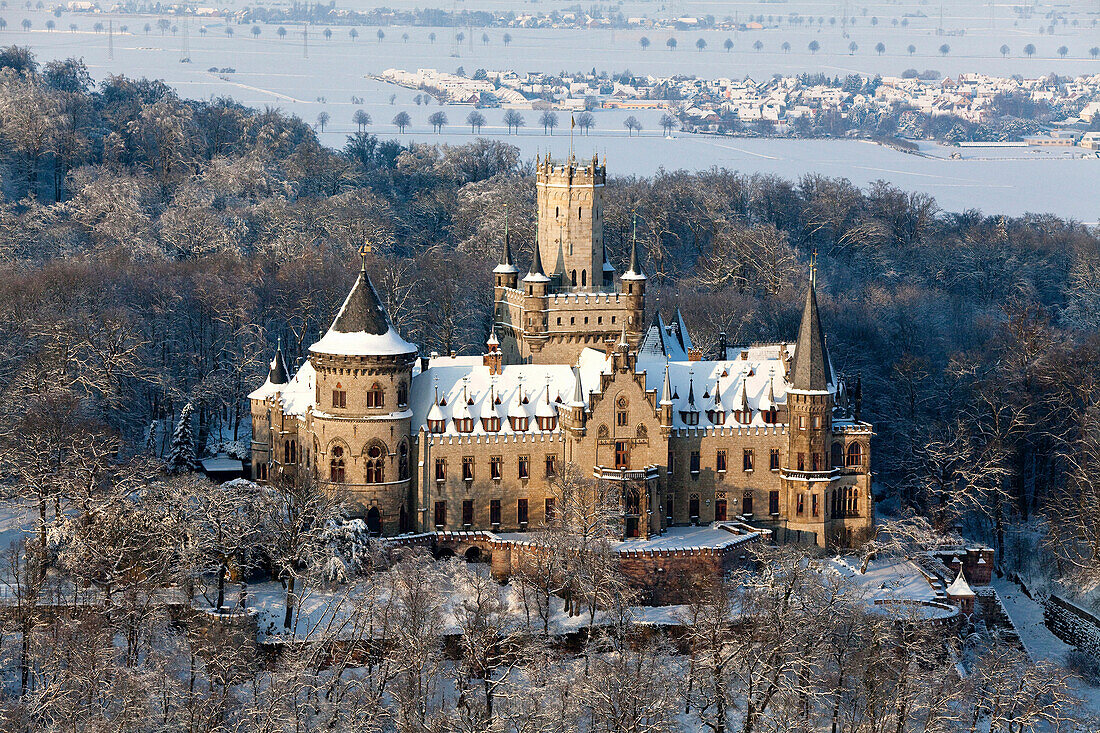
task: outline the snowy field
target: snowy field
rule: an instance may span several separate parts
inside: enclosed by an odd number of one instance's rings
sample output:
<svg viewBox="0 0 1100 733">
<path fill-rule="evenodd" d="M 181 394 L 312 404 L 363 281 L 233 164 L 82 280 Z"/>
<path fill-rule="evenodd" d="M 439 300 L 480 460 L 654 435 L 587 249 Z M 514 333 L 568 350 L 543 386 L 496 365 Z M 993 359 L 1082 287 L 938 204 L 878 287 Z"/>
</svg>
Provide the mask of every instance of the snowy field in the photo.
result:
<svg viewBox="0 0 1100 733">
<path fill-rule="evenodd" d="M 677 3 L 675 11 L 723 14 L 814 12 L 827 20 L 822 28 L 805 26 L 733 33 L 733 53 L 720 48 L 727 32 L 677 31 L 681 47 L 673 52 L 664 48 L 665 32 L 648 31 L 654 46 L 643 52 L 636 43 L 643 31 L 509 29 L 513 42 L 502 44 L 503 29 L 489 29 L 490 43 L 481 44 L 481 30 L 467 31 L 467 43 L 454 44 L 451 29 L 385 27 L 385 40 L 377 42 L 374 28 L 359 28 L 359 40 L 350 39 L 347 27 L 334 27 L 330 40 L 315 26 L 304 45 L 300 27 L 288 26 L 285 40 L 276 35 L 277 26 L 263 26 L 258 37 L 239 24 L 228 37 L 224 21 L 171 18 L 177 32 L 160 33 L 156 16 L 63 13 L 59 19 L 44 11 L 0 10 L 7 25 L 0 42 L 30 46 L 41 60 L 82 56 L 97 80 L 117 73 L 163 79 L 187 98 L 227 95 L 251 107 L 276 106 L 314 122 L 322 110 L 332 117 L 320 138 L 328 145 L 339 146 L 356 127 L 351 121 L 354 110 L 363 109 L 373 117 L 372 133 L 398 137 L 392 118 L 404 110 L 413 120 L 403 139 L 460 144 L 474 139 L 464 121 L 470 107 L 444 106 L 449 122 L 442 135 L 434 135 L 426 118 L 439 107 L 415 105 L 416 92 L 365 78 L 386 68 L 513 69 L 518 71 L 601 70 L 735 77 L 822 71 L 835 76 L 854 72 L 896 74 L 909 67 L 937 69 L 948 75 L 966 71 L 1027 75 L 1100 73 L 1100 62 L 1091 58 L 1087 49 L 1100 43 L 1100 31 L 1090 25 L 1100 10 L 1078 2 L 1077 25 L 1058 26 L 1056 35 L 1038 34 L 1039 19 L 1012 21 L 1010 6 L 999 6 L 991 29 L 986 5 L 964 2 L 945 7 L 944 28 L 968 28 L 965 37 L 937 37 L 938 6 L 870 4 L 846 39 L 827 19 L 840 14 L 840 3 L 755 4 Z M 730 139 L 683 135 L 664 140 L 656 123 L 661 113 L 599 110 L 593 135 L 576 141 L 579 154 L 606 153 L 613 175 L 649 175 L 662 168 L 696 170 L 717 166 L 794 178 L 810 172 L 846 177 L 862 187 L 882 178 L 902 188 L 933 194 L 946 211 L 977 208 L 994 215 L 1045 211 L 1091 223 L 1100 220 L 1093 192 L 1100 186 L 1100 158 L 1017 149 L 1010 153 L 968 150 L 962 160 L 951 160 L 943 147 L 925 146 L 932 157 L 917 157 L 860 142 Z M 505 138 L 529 157 L 548 150 L 560 156 L 569 151 L 564 117 L 556 135 L 545 135 L 532 111 L 520 135 L 507 136 L 501 110 L 485 110 L 484 136 Z M 1016 50 L 1031 42 L 1040 50 L 1033 59 L 1017 51 L 1003 59 L 997 50 L 1003 42 Z M 624 10 L 658 16 L 669 11 L 658 3 L 633 3 Z M 622 122 L 633 113 L 646 128 L 641 136 L 629 137 Z M 922 12 L 928 17 L 909 17 L 909 28 L 892 27 L 891 19 Z M 548 11 L 564 3 L 522 4 L 523 9 Z M 463 4 L 469 9 L 500 7 L 495 0 Z M 115 35 L 93 32 L 94 24 L 111 22 Z M 818 40 L 823 50 L 814 56 L 805 50 L 809 40 Z M 693 48 L 696 37 L 706 38 L 709 48 L 701 52 Z M 880 57 L 872 49 L 880 39 L 889 49 Z M 945 41 L 953 47 L 945 58 L 935 50 Z M 1071 50 L 1063 60 L 1055 52 L 1063 43 Z M 209 73 L 210 67 L 236 69 L 230 74 Z M 851 40 L 867 51 L 846 52 Z M 778 50 L 784 40 L 793 45 L 790 54 Z M 904 49 L 910 42 L 919 49 L 912 57 Z M 765 45 L 760 53 L 751 49 L 757 39 Z M 191 63 L 179 63 L 186 47 Z M 51 19 L 58 30 L 44 29 Z M 350 7 L 370 7 L 366 0 Z M 868 18 L 881 16 L 873 28 Z"/>
</svg>

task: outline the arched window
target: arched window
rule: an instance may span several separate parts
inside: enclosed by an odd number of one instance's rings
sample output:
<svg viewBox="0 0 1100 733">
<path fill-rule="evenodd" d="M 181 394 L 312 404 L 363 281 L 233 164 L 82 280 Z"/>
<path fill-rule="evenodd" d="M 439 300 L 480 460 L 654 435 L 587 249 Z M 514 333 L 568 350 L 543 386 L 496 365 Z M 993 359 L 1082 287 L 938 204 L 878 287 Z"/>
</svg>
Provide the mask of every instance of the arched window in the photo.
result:
<svg viewBox="0 0 1100 733">
<path fill-rule="evenodd" d="M 846 465 L 849 467 L 860 467 L 863 463 L 863 453 L 861 444 L 856 442 L 849 444 L 847 451 L 847 456 Z"/>
<path fill-rule="evenodd" d="M 408 387 L 406 383 L 400 382 L 397 387 L 397 402 L 399 406 L 405 406 L 408 402 Z"/>
<path fill-rule="evenodd" d="M 344 452 L 342 446 L 334 446 L 331 451 L 330 466 L 330 481 L 334 483 L 345 483 L 345 469 Z"/>
<path fill-rule="evenodd" d="M 366 405 L 369 408 L 380 408 L 384 406 L 384 393 L 379 383 L 375 382 L 368 391 Z"/>
<path fill-rule="evenodd" d="M 384 483 L 384 464 L 385 452 L 382 446 L 378 444 L 374 444 L 369 446 L 366 452 L 366 483 L 370 484 L 379 483 Z"/>
<path fill-rule="evenodd" d="M 577 283 L 577 272 L 574 268 L 571 273 L 571 285 L 576 287 Z"/>
<path fill-rule="evenodd" d="M 831 447 L 830 458 L 832 467 L 840 467 L 844 465 L 843 445 L 838 442 L 834 442 Z"/>
<path fill-rule="evenodd" d="M 408 447 L 403 441 L 398 447 L 398 462 L 399 480 L 406 480 L 409 478 L 408 463 Z"/>
<path fill-rule="evenodd" d="M 586 270 L 582 269 L 581 274 L 581 285 L 584 286 L 587 284 L 586 277 Z"/>
<path fill-rule="evenodd" d="M 629 424 L 628 407 L 628 402 L 626 398 L 621 396 L 618 399 L 616 403 L 616 427 L 624 427 Z"/>
</svg>

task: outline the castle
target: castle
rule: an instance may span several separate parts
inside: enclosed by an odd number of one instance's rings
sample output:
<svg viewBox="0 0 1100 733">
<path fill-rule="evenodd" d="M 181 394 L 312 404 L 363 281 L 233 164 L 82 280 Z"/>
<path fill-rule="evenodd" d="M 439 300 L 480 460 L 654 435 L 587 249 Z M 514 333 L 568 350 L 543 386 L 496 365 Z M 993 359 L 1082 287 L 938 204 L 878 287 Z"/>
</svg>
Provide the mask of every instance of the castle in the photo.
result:
<svg viewBox="0 0 1100 733">
<path fill-rule="evenodd" d="M 872 525 L 870 454 L 871 425 L 860 420 L 860 388 L 846 389 L 830 362 L 811 275 L 795 342 L 720 348 L 714 359 L 701 358 L 678 311 L 667 324 L 658 311 L 644 328 L 646 278 L 636 240 L 632 243 L 629 270 L 619 275 L 608 262 L 602 236 L 605 169 L 596 158 L 583 167 L 572 158 L 562 166 L 547 159 L 537 162 L 538 237 L 529 269 L 521 279 L 506 232 L 494 278 L 494 326 L 482 356 L 423 356 L 394 329 L 364 267 L 328 330 L 309 350 L 309 358 L 291 378 L 280 350 L 276 351 L 265 383 L 251 394 L 253 477 L 263 482 L 305 471 L 326 488 L 339 492 L 379 535 L 452 530 L 523 531 L 541 526 L 554 513 L 557 480 L 568 463 L 596 481 L 613 482 L 620 491 L 623 539 L 656 537 L 672 526 L 739 520 L 770 530 L 777 541 L 843 545 L 863 537 Z"/>
</svg>

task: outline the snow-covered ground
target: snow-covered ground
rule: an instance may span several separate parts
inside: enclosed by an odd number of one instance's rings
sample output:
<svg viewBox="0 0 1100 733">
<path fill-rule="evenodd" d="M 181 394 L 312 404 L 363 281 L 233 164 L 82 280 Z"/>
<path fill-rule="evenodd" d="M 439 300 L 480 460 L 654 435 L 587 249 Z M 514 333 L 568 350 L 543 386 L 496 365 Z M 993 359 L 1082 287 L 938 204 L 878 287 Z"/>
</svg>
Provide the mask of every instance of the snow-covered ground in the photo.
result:
<svg viewBox="0 0 1100 733">
<path fill-rule="evenodd" d="M 399 137 L 391 121 L 398 112 L 408 112 L 413 123 L 401 140 L 461 144 L 474 139 L 464 121 L 470 107 L 415 104 L 416 92 L 366 78 L 387 68 L 510 69 L 521 71 L 599 70 L 741 78 L 821 71 L 835 76 L 854 72 L 896 74 L 909 67 L 937 69 L 948 75 L 968 71 L 1037 76 L 1051 72 L 1074 75 L 1100 72 L 1086 49 L 1100 42 L 1100 32 L 1088 25 L 1060 27 L 1055 36 L 1038 35 L 1038 18 L 1014 26 L 1007 8 L 998 8 L 1004 16 L 992 29 L 976 21 L 982 8 L 971 1 L 945 8 L 945 28 L 967 27 L 966 37 L 935 36 L 938 17 L 910 18 L 909 29 L 893 28 L 889 19 L 908 13 L 935 14 L 929 5 L 873 6 L 848 34 L 869 52 L 848 55 L 848 40 L 826 20 L 838 14 L 836 4 L 805 2 L 784 5 L 695 3 L 712 14 L 814 12 L 826 18 L 825 26 L 733 33 L 734 52 L 720 50 L 726 32 L 677 31 L 682 47 L 672 52 L 663 47 L 665 33 L 648 32 L 655 42 L 647 52 L 637 47 L 642 31 L 509 29 L 513 42 L 502 44 L 503 29 L 489 29 L 490 44 L 481 44 L 479 29 L 469 33 L 479 40 L 453 48 L 446 29 L 386 27 L 384 42 L 376 42 L 373 29 L 359 28 L 359 40 L 351 40 L 346 27 L 335 27 L 329 41 L 314 27 L 306 50 L 297 27 L 289 26 L 285 40 L 276 35 L 277 26 L 263 26 L 257 38 L 244 26 L 233 26 L 234 36 L 227 36 L 223 20 L 187 21 L 188 63 L 182 63 L 185 19 L 174 17 L 176 34 L 156 31 L 157 16 L 64 13 L 58 20 L 47 12 L 11 10 L 0 13 L 8 23 L 0 42 L 30 46 L 41 60 L 82 56 L 97 82 L 112 73 L 160 78 L 190 99 L 226 95 L 252 107 L 278 106 L 312 123 L 322 110 L 332 116 L 320 139 L 338 148 L 356 128 L 351 115 L 360 108 L 372 115 L 371 131 L 384 137 Z M 655 111 L 597 110 L 593 135 L 575 140 L 579 154 L 606 154 L 613 175 L 650 175 L 662 168 L 697 170 L 716 166 L 795 179 L 810 172 L 848 178 L 862 187 L 882 178 L 904 189 L 930 193 L 948 212 L 976 208 L 992 214 L 1051 213 L 1092 223 L 1100 219 L 1092 192 L 1100 188 L 1100 161 L 1056 153 L 967 151 L 962 160 L 951 160 L 942 148 L 929 147 L 933 157 L 918 157 L 866 143 L 828 140 L 733 139 L 679 134 L 667 139 L 660 134 Z M 555 136 L 545 135 L 530 111 L 521 135 L 508 135 L 499 109 L 489 109 L 481 133 L 519 146 L 525 158 L 549 151 L 562 156 L 570 149 L 565 120 Z M 1020 48 L 1029 41 L 1041 48 L 1035 58 L 1001 57 L 996 49 L 1003 43 Z M 441 108 L 451 121 L 440 136 L 433 133 L 427 116 Z M 633 113 L 646 130 L 630 138 L 622 122 Z M 114 23 L 115 35 L 90 31 L 94 23 Z M 804 50 L 812 35 L 824 51 L 812 56 Z M 889 49 L 882 57 L 869 50 L 880 37 Z M 691 48 L 697 35 L 709 41 L 706 52 Z M 954 49 L 945 58 L 935 50 L 945 41 Z M 1072 50 L 1063 60 L 1053 50 L 1064 43 Z M 919 48 L 912 58 L 900 45 L 911 42 Z M 784 39 L 794 46 L 790 54 L 778 50 Z M 757 37 L 766 45 L 760 53 L 750 47 Z M 210 73 L 210 67 L 235 69 L 234 73 Z M 54 20 L 59 31 L 45 31 L 46 20 Z M 877 12 L 882 21 L 874 28 L 868 19 Z M 33 23 L 29 32 L 20 27 L 24 17 Z M 531 11 L 552 9 L 539 3 Z"/>
<path fill-rule="evenodd" d="M 1045 625 L 1042 606 L 1038 602 L 1027 597 L 1017 585 L 1006 578 L 995 578 L 991 584 L 995 589 L 1015 627 L 1026 650 L 1033 660 L 1049 662 L 1063 667 L 1066 653 L 1073 648 L 1056 637 Z M 1100 688 L 1090 686 L 1078 677 L 1070 677 L 1070 683 L 1075 692 L 1082 697 L 1091 710 L 1100 713 Z"/>
</svg>

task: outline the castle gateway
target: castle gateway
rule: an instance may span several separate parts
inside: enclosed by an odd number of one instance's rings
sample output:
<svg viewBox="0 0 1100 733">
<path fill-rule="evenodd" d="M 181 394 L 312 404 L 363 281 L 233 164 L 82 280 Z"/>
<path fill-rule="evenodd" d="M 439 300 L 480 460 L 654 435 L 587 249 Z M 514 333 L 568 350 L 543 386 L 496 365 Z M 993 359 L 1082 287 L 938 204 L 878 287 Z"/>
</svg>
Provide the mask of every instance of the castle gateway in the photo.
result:
<svg viewBox="0 0 1100 733">
<path fill-rule="evenodd" d="M 557 482 L 566 465 L 574 465 L 596 481 L 614 482 L 620 490 L 623 538 L 650 538 L 673 526 L 739 519 L 771 530 L 778 541 L 841 545 L 857 540 L 871 529 L 870 424 L 860 420 L 860 389 L 847 390 L 829 360 L 811 273 L 796 341 L 726 348 L 710 360 L 701 358 L 678 311 L 667 324 L 659 312 L 643 327 L 646 276 L 634 241 L 628 270 L 620 275 L 608 264 L 602 237 L 604 166 L 594 159 L 586 166 L 538 162 L 538 240 L 528 272 L 521 278 L 506 234 L 495 278 L 495 325 L 483 355 L 422 358 L 392 325 L 364 267 L 326 334 L 311 347 L 309 358 L 291 378 L 280 350 L 274 355 L 266 382 L 251 394 L 253 477 L 263 482 L 307 472 L 325 487 L 340 492 L 373 532 L 383 535 L 448 530 L 523 531 L 541 526 L 554 512 Z"/>
</svg>

